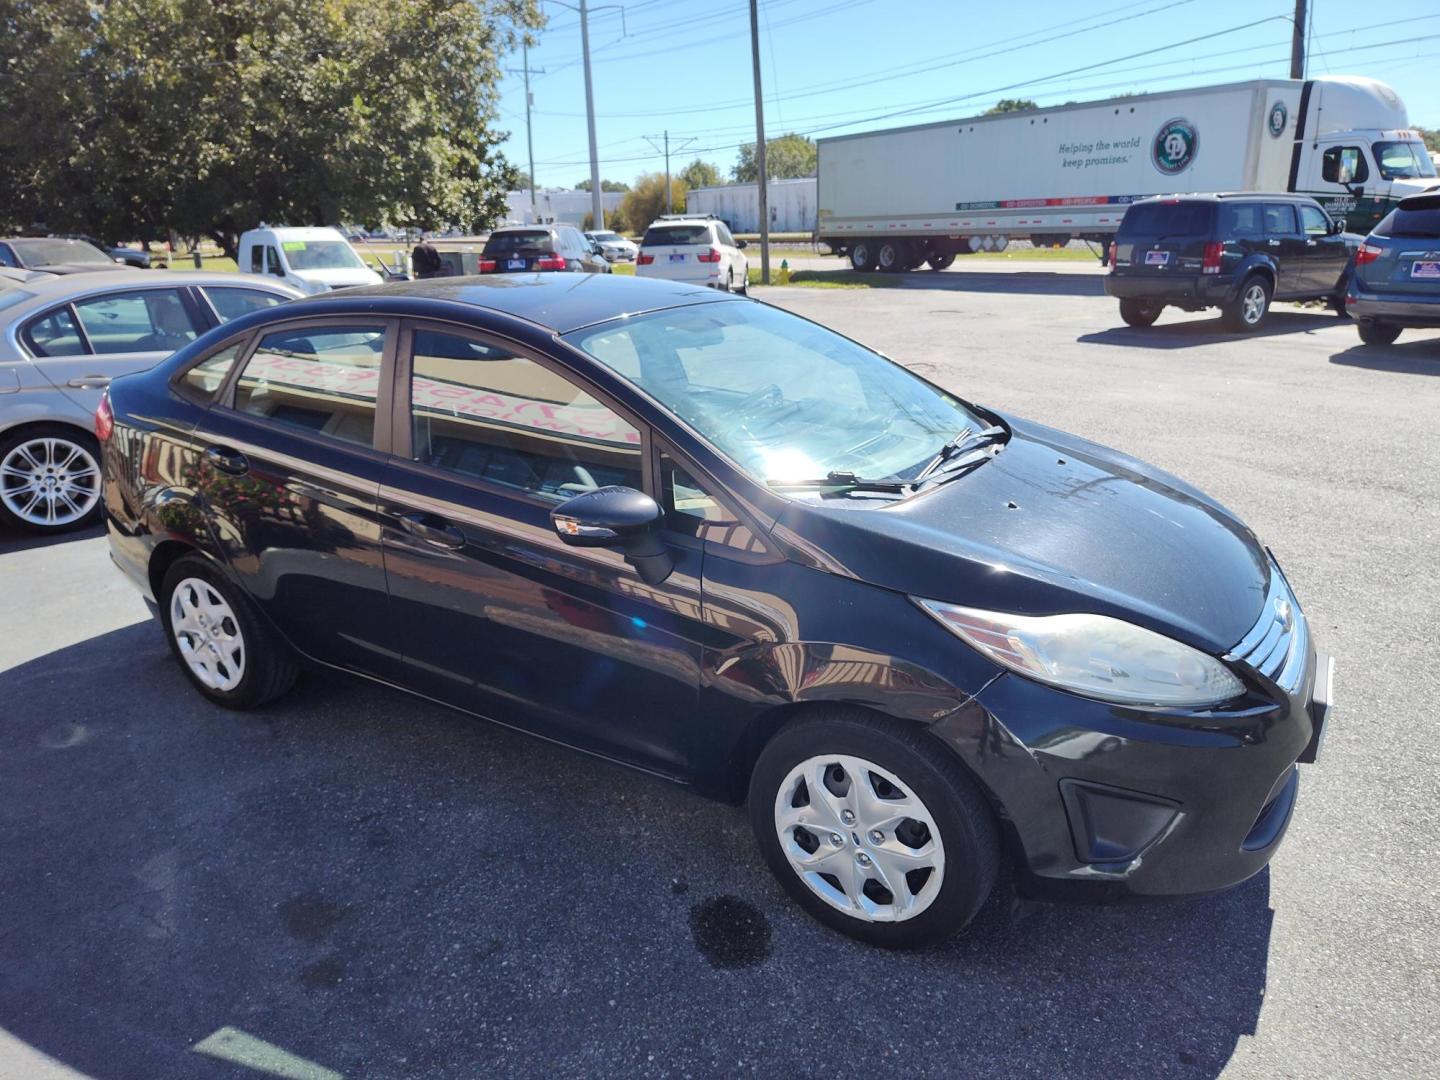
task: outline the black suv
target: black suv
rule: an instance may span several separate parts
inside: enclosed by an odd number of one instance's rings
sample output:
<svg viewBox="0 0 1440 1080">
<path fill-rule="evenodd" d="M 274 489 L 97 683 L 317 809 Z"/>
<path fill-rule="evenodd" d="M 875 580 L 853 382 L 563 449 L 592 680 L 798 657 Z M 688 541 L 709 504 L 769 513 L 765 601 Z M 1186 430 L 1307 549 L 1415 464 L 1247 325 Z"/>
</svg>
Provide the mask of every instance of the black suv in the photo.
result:
<svg viewBox="0 0 1440 1080">
<path fill-rule="evenodd" d="M 1131 326 L 1151 326 L 1167 304 L 1192 312 L 1219 306 L 1227 329 L 1252 332 L 1261 325 L 1273 300 L 1327 300 L 1342 316 L 1351 260 L 1362 238 L 1344 232 L 1344 221 L 1334 221 L 1311 197 L 1283 194 L 1195 195 L 1148 198 L 1129 206 L 1110 250 L 1111 271 L 1106 280 L 1106 293 L 1120 299 L 1120 316 Z"/>
</svg>

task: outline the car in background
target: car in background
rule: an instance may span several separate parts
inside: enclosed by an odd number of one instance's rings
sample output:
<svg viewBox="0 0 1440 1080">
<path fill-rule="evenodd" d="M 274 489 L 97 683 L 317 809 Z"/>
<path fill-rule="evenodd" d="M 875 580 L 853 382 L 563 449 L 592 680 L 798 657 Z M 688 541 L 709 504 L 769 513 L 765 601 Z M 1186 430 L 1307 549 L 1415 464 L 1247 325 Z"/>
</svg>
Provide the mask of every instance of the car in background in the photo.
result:
<svg viewBox="0 0 1440 1080">
<path fill-rule="evenodd" d="M 1262 325 L 1273 301 L 1324 300 L 1344 316 L 1348 268 L 1362 238 L 1343 232 L 1343 222 L 1332 219 L 1315 199 L 1283 193 L 1271 194 L 1216 194 L 1154 197 L 1134 202 L 1126 211 L 1109 252 L 1106 292 L 1120 300 L 1120 315 L 1129 326 L 1151 326 L 1167 305 L 1191 312 L 1219 306 L 1225 328 L 1236 332 L 1255 331 Z"/>
<path fill-rule="evenodd" d="M 98 449 L 93 433 L 93 414 L 111 378 L 145 369 L 212 328 L 255 310 L 274 306 L 302 296 L 301 292 L 273 279 L 233 273 L 179 272 L 143 275 L 111 266 L 109 272 L 63 276 L 43 275 L 23 283 L 0 279 L 0 526 L 47 534 L 85 525 L 97 517 L 99 492 Z"/>
<path fill-rule="evenodd" d="M 1393 343 L 1405 328 L 1440 328 L 1440 193 L 1412 196 L 1402 200 L 1370 233 L 1356 254 L 1354 271 L 1349 284 L 1348 311 L 1355 319 L 1360 338 L 1366 345 L 1387 345 Z"/>
<path fill-rule="evenodd" d="M 611 273 L 611 267 L 598 245 L 591 242 L 576 227 L 563 224 L 507 226 L 494 230 L 487 240 L 478 263 L 478 273 L 508 273 L 542 271 L 564 271 L 590 273 Z"/>
<path fill-rule="evenodd" d="M 379 284 L 384 280 L 379 272 L 369 267 L 340 232 L 330 227 L 263 227 L 242 233 L 239 240 L 237 262 L 241 270 L 276 278 L 308 295 L 357 286 Z"/>
<path fill-rule="evenodd" d="M 970 922 L 1005 869 L 1027 894 L 1099 899 L 1218 891 L 1258 873 L 1277 850 L 1298 801 L 1299 763 L 1314 760 L 1328 719 L 1332 670 L 1275 559 L 1239 518 L 1189 484 L 1120 452 L 965 401 L 858 343 L 779 308 L 683 283 L 540 273 L 433 280 L 332 294 L 236 320 L 141 374 L 114 381 L 96 417 L 104 452 L 104 505 L 112 560 L 155 604 L 161 632 L 184 678 L 213 705 L 250 710 L 286 692 L 303 662 L 355 673 L 747 806 L 759 850 L 791 898 L 826 925 L 872 944 L 901 948 L 938 943 Z M 631 861 L 643 814 L 615 774 L 601 859 Z M 506 851 L 563 874 L 573 851 Z M 580 897 L 600 918 L 629 894 Z M 573 893 L 554 889 L 532 903 L 573 905 Z"/>
<path fill-rule="evenodd" d="M 117 267 L 117 260 L 89 242 L 76 239 L 49 237 L 0 238 L 0 266 L 22 269 L 42 270 L 51 274 L 62 275 L 91 272 L 114 271 Z"/>
<path fill-rule="evenodd" d="M 80 240 L 90 244 L 106 254 L 115 261 L 138 269 L 150 269 L 152 264 L 149 252 L 141 249 L 132 248 L 122 245 L 109 245 L 94 237 L 82 234 L 75 234 L 61 238 Z"/>
<path fill-rule="evenodd" d="M 589 240 L 599 245 L 604 256 L 611 262 L 634 262 L 638 253 L 638 245 L 617 233 L 609 230 L 593 230 L 583 233 Z"/>
<path fill-rule="evenodd" d="M 636 262 L 636 276 L 699 284 L 729 292 L 748 293 L 748 261 L 743 252 L 747 242 L 735 240 L 724 222 L 714 216 L 671 215 L 658 217 L 647 229 L 642 239 Z"/>
</svg>

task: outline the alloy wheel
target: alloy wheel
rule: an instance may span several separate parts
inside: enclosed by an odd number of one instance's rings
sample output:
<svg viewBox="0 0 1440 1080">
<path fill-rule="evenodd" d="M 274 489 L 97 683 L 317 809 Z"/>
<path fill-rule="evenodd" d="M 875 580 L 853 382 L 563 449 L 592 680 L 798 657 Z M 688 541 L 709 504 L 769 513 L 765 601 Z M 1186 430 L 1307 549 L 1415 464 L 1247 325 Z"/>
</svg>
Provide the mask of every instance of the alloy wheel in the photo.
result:
<svg viewBox="0 0 1440 1080">
<path fill-rule="evenodd" d="M 169 613 L 172 633 L 184 661 L 194 676 L 207 688 L 224 692 L 235 690 L 245 674 L 246 654 L 244 638 L 234 611 L 212 584 L 198 577 L 188 577 L 181 580 L 171 593 Z"/>
<path fill-rule="evenodd" d="M 1264 286 L 1258 283 L 1249 284 L 1244 293 L 1242 299 L 1242 317 L 1247 325 L 1256 325 L 1264 315 L 1266 304 L 1266 295 Z"/>
<path fill-rule="evenodd" d="M 797 875 L 821 899 L 838 910 L 866 922 L 901 922 L 915 917 L 931 905 L 943 886 L 944 850 L 936 821 L 919 797 L 890 772 L 864 759 L 843 754 L 810 757 L 791 770 L 776 795 L 774 822 L 784 854 Z"/>
<path fill-rule="evenodd" d="M 64 527 L 83 518 L 93 510 L 100 495 L 100 473 L 97 461 L 86 447 L 62 437 L 46 436 L 17 443 L 0 462 L 0 498 L 7 510 L 27 525 L 44 528 Z"/>
</svg>

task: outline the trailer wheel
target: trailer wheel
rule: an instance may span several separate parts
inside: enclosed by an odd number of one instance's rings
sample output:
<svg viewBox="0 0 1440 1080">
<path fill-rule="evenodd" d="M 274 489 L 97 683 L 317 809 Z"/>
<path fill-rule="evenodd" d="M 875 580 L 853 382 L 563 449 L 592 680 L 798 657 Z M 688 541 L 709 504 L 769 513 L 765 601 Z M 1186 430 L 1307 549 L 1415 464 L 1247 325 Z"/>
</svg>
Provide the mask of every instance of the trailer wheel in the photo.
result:
<svg viewBox="0 0 1440 1080">
<path fill-rule="evenodd" d="M 946 269 L 954 263 L 956 256 L 955 252 L 950 252 L 942 254 L 936 253 L 929 256 L 928 263 L 932 270 L 937 271 L 942 271 Z"/>
<path fill-rule="evenodd" d="M 878 251 L 878 267 L 882 272 L 893 273 L 900 272 L 908 268 L 911 256 L 910 245 L 902 240 L 889 240 L 881 242 Z"/>
<path fill-rule="evenodd" d="M 1131 327 L 1149 327 L 1157 320 L 1165 305 L 1153 299 L 1127 298 L 1120 300 L 1119 308 L 1122 319 Z"/>
<path fill-rule="evenodd" d="M 878 258 L 875 247 L 869 240 L 860 240 L 853 244 L 850 249 L 849 255 L 853 270 L 863 272 L 871 272 L 876 269 Z"/>
</svg>

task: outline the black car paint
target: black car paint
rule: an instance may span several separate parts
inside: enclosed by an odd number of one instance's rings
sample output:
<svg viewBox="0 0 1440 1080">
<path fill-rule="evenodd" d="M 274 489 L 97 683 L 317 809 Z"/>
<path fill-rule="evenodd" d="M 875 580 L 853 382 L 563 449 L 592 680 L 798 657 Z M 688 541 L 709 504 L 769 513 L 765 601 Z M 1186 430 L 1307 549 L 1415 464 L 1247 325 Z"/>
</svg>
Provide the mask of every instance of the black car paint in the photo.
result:
<svg viewBox="0 0 1440 1080">
<path fill-rule="evenodd" d="M 1207 229 L 1179 237 L 1127 229 L 1124 219 L 1116 235 L 1111 269 L 1105 280 L 1106 293 L 1117 298 L 1158 300 L 1193 312 L 1234 302 L 1244 281 L 1256 272 L 1270 281 L 1274 300 L 1331 299 L 1340 291 L 1361 237 L 1340 231 L 1339 224 L 1326 214 L 1333 231 L 1322 237 L 1306 237 L 1298 210 L 1304 204 L 1326 213 L 1313 199 L 1289 194 L 1250 193 L 1232 196 L 1195 195 L 1158 197 L 1134 202 L 1133 208 L 1181 204 L 1213 208 Z M 1229 234 L 1219 226 L 1221 205 L 1281 204 L 1295 208 L 1297 230 L 1248 235 Z M 1224 245 L 1218 274 L 1201 272 L 1205 246 L 1215 240 Z M 1149 252 L 1162 252 L 1169 256 L 1164 263 L 1148 266 L 1145 257 Z"/>
<path fill-rule="evenodd" d="M 246 591 L 297 651 L 517 728 L 678 780 L 724 800 L 743 799 L 749 764 L 768 735 L 812 701 L 868 708 L 928 729 L 937 753 L 956 753 L 987 793 L 1008 835 L 1024 892 L 1049 895 L 1169 894 L 1223 888 L 1256 872 L 1276 849 L 1292 804 L 1271 802 L 1273 839 L 1259 851 L 1240 850 L 1273 792 L 1282 791 L 1314 733 L 1309 707 L 1316 657 L 1291 695 L 1242 667 L 1243 695 L 1202 711 L 1124 707 L 1078 697 L 1004 672 L 919 609 L 911 594 L 1032 613 L 1077 610 L 1117 614 L 1217 654 L 1232 646 L 1260 616 L 1271 565 L 1253 536 L 1226 510 L 1182 482 L 1111 450 L 1013 418 L 1007 449 L 984 467 L 897 504 L 865 510 L 791 502 L 749 478 L 631 384 L 573 349 L 556 335 L 606 319 L 680 304 L 748 301 L 666 282 L 531 275 L 436 281 L 344 291 L 245 316 L 195 342 L 150 372 L 111 384 L 115 431 L 105 449 L 105 507 L 114 561 L 153 594 L 169 559 L 195 549 Z M 644 583 L 617 550 L 567 547 L 554 533 L 546 505 L 406 461 L 408 423 L 380 420 L 374 449 L 287 433 L 177 392 L 171 380 L 201 356 L 260 327 L 306 319 L 383 320 L 394 329 L 412 319 L 479 328 L 552 363 L 648 431 L 647 489 L 661 448 L 723 496 L 760 542 L 745 552 L 667 531 L 675 569 L 659 586 Z M 1059 781 L 1128 792 L 1141 804 L 1173 808 L 1167 831 L 1139 857 L 1108 865 L 1084 856 Z M 459 535 L 459 546 L 438 547 L 406 529 L 402 516 L 419 512 Z M 247 471 L 235 474 L 207 456 L 210 447 L 246 456 Z"/>
</svg>

